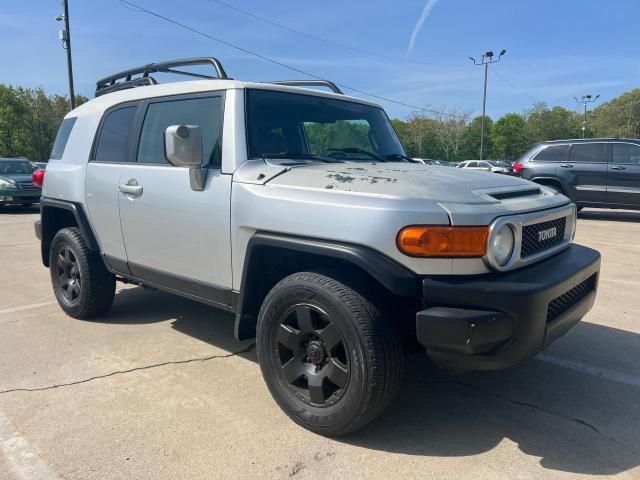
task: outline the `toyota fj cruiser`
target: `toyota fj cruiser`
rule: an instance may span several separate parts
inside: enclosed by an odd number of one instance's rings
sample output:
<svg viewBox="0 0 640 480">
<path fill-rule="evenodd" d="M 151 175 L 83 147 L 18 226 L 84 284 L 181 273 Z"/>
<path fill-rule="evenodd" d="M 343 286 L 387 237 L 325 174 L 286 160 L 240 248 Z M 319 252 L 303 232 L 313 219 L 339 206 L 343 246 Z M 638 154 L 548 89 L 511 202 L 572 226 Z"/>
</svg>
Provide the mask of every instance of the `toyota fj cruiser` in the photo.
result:
<svg viewBox="0 0 640 480">
<path fill-rule="evenodd" d="M 592 308 L 597 289 L 600 253 L 573 243 L 577 210 L 564 195 L 519 178 L 410 163 L 383 108 L 369 102 L 346 96 L 330 81 L 250 83 L 228 79 L 219 61 L 210 57 L 152 64 L 119 73 L 98 81 L 96 98 L 70 112 L 61 125 L 44 179 L 41 216 L 35 230 L 41 241 L 42 261 L 50 270 L 54 293 L 62 309 L 73 318 L 85 319 L 105 314 L 112 304 L 117 279 L 163 290 L 234 312 L 237 339 L 256 338 L 258 359 L 266 384 L 279 406 L 298 424 L 325 435 L 344 434 L 364 426 L 385 409 L 400 385 L 404 352 L 420 345 L 438 365 L 454 370 L 502 368 L 537 354 L 573 326 Z M 205 64 L 212 66 L 217 75 L 187 82 L 157 84 L 152 75 L 157 72 L 187 73 L 182 67 Z M 332 93 L 306 88 L 322 85 L 331 88 Z"/>
</svg>

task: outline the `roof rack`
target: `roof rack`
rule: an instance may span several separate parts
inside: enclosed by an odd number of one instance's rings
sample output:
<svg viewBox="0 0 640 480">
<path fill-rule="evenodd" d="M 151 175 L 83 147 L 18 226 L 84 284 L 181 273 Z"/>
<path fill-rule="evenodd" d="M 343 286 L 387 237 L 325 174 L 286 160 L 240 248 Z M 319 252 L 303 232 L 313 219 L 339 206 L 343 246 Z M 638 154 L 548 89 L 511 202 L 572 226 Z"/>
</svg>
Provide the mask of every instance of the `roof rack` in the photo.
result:
<svg viewBox="0 0 640 480">
<path fill-rule="evenodd" d="M 104 78 L 97 81 L 95 95 L 96 97 L 107 93 L 139 86 L 157 84 L 157 82 L 150 74 L 159 72 L 168 73 L 206 79 L 229 79 L 221 64 L 215 57 L 196 57 L 148 64 L 140 67 L 134 68 L 117 73 Z M 216 76 L 212 76 L 178 70 L 174 68 L 197 65 L 212 65 L 216 73 Z M 131 78 L 135 75 L 142 75 L 141 77 Z"/>
<path fill-rule="evenodd" d="M 339 87 L 334 83 L 330 81 L 326 80 L 289 80 L 287 81 L 283 81 L 263 82 L 266 83 L 299 87 L 316 86 L 323 86 L 338 94 L 343 94 Z"/>
</svg>

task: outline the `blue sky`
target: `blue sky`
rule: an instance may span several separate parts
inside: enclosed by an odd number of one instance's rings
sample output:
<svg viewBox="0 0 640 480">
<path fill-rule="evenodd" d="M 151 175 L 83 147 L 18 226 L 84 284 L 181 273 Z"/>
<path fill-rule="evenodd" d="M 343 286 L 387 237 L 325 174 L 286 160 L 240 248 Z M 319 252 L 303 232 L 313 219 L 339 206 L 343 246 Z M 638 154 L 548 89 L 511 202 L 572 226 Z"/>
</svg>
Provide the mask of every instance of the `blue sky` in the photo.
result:
<svg viewBox="0 0 640 480">
<path fill-rule="evenodd" d="M 423 65 L 381 59 L 337 48 L 260 22 L 208 0 L 130 0 L 146 8 L 243 47 L 323 77 L 413 105 L 468 110 L 478 115 L 481 111 L 482 68 L 472 66 L 467 56 L 479 56 L 483 51 L 507 49 L 507 54 L 489 73 L 487 113 L 495 118 L 510 111 L 520 112 L 537 100 L 576 109 L 573 97 L 587 93 L 600 94 L 603 101 L 640 85 L 640 42 L 637 35 L 640 16 L 639 0 L 438 0 L 417 35 L 409 60 L 428 63 Z M 76 90 L 91 98 L 97 78 L 123 69 L 158 60 L 210 55 L 220 58 L 230 76 L 241 79 L 260 80 L 301 78 L 297 74 L 234 50 L 153 17 L 126 8 L 117 0 L 69 0 Z M 255 14 L 332 41 L 403 59 L 413 30 L 425 6 L 427 0 L 365 0 L 309 2 L 293 1 L 225 0 Z M 53 19 L 62 10 L 58 0 L 5 1 L 0 13 L 0 82 L 31 87 L 42 85 L 51 92 L 67 93 L 65 54 L 57 38 L 60 24 Z M 406 117 L 413 109 L 379 101 L 393 117 Z"/>
</svg>

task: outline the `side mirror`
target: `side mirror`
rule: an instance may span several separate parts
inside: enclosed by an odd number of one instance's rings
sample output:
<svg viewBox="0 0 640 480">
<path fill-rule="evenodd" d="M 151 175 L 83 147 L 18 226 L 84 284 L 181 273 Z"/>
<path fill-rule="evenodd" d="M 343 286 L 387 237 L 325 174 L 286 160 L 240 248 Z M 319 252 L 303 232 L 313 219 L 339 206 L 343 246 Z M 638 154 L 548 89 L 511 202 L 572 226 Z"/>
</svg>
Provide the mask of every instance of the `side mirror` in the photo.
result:
<svg viewBox="0 0 640 480">
<path fill-rule="evenodd" d="M 204 169 L 202 165 L 203 160 L 202 133 L 200 126 L 186 125 L 170 125 L 165 131 L 165 154 L 168 161 L 173 165 L 177 167 L 189 167 L 190 186 L 194 190 L 200 191 L 204 190 L 207 169 Z"/>
</svg>

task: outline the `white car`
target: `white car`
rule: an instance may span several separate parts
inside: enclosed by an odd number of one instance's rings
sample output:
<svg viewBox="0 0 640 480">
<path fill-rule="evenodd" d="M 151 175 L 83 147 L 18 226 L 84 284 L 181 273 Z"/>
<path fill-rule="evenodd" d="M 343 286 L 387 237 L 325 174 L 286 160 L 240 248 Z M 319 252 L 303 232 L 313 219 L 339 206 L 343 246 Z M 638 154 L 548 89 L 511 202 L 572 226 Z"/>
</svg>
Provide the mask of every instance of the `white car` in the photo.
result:
<svg viewBox="0 0 640 480">
<path fill-rule="evenodd" d="M 502 174 L 512 174 L 512 169 L 509 163 L 504 161 L 496 160 L 468 160 L 458 164 L 457 168 L 461 168 L 488 172 Z"/>
<path fill-rule="evenodd" d="M 262 374 L 275 400 L 294 421 L 323 435 L 344 435 L 366 425 L 388 406 L 401 385 L 404 347 L 421 345 L 436 363 L 450 370 L 503 368 L 537 354 L 575 325 L 593 307 L 601 259 L 597 251 L 573 243 L 577 211 L 566 197 L 518 178 L 411 165 L 384 109 L 368 101 L 345 96 L 332 82 L 302 81 L 259 83 L 229 79 L 216 58 L 196 58 L 149 64 L 98 80 L 96 97 L 67 114 L 59 130 L 47 168 L 37 181 L 43 185 L 40 221 L 36 224 L 43 264 L 49 268 L 55 297 L 68 316 L 84 320 L 106 314 L 113 302 L 117 280 L 160 289 L 234 313 L 234 334 L 239 340 L 254 338 Z M 195 65 L 213 65 L 217 77 L 158 85 L 151 75 Z M 322 85 L 334 91 L 324 92 L 303 87 Z M 238 395 L 251 379 L 244 378 L 238 382 Z"/>
</svg>

